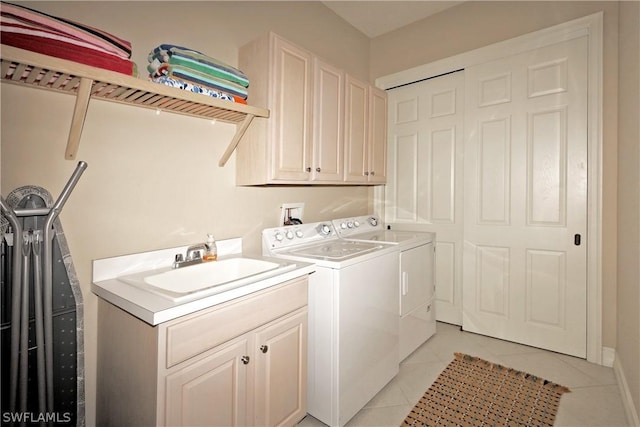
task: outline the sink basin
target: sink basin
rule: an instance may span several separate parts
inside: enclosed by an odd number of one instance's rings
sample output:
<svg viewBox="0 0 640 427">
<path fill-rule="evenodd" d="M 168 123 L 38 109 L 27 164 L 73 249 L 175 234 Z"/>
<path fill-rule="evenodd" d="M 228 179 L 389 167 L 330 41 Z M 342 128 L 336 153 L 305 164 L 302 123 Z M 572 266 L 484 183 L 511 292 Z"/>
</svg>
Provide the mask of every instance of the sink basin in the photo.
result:
<svg viewBox="0 0 640 427">
<path fill-rule="evenodd" d="M 258 259 L 242 257 L 237 257 L 211 262 L 206 262 L 176 269 L 167 268 L 141 272 L 119 277 L 123 281 L 132 285 L 144 288 L 152 292 L 159 294 L 175 301 L 207 295 L 220 292 L 240 286 L 293 269 L 296 264 L 285 262 L 275 262 Z"/>
</svg>

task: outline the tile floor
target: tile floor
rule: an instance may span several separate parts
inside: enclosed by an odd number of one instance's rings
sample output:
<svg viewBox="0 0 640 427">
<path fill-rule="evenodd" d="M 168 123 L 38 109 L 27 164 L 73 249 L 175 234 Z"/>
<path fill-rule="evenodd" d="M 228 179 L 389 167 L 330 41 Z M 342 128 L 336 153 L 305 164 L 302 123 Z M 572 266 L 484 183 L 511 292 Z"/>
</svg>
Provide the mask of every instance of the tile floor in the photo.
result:
<svg viewBox="0 0 640 427">
<path fill-rule="evenodd" d="M 443 323 L 437 323 L 437 333 L 411 355 L 401 364 L 399 374 L 382 390 L 348 423 L 346 427 L 365 426 L 399 426 L 408 412 L 452 359 L 454 352 L 462 352 L 542 377 L 570 388 L 572 393 L 563 394 L 555 426 L 588 427 L 594 426 L 620 427 L 628 425 L 613 369 L 589 363 L 584 360 L 513 343 L 461 331 L 459 327 Z M 298 427 L 321 427 L 325 425 L 309 415 L 299 423 Z"/>
</svg>

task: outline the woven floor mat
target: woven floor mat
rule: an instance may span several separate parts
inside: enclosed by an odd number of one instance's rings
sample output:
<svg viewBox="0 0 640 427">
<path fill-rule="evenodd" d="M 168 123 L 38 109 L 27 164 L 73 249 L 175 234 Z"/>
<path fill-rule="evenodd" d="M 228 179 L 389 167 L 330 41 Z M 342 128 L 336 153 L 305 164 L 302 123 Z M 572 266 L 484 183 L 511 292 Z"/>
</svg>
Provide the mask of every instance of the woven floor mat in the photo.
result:
<svg viewBox="0 0 640 427">
<path fill-rule="evenodd" d="M 561 397 L 564 393 L 569 392 L 568 388 L 555 384 L 539 377 L 489 362 L 479 358 L 455 352 L 455 358 L 444 370 L 406 417 L 401 426 L 459 426 L 463 427 L 488 426 L 529 426 L 534 427 L 553 426 Z"/>
</svg>

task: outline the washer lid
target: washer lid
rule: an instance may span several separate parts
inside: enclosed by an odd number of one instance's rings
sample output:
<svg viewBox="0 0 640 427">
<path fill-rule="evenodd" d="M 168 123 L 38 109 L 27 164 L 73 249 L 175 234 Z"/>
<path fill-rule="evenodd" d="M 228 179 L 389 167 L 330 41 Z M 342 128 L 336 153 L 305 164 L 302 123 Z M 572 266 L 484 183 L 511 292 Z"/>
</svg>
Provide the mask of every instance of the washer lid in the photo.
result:
<svg viewBox="0 0 640 427">
<path fill-rule="evenodd" d="M 358 256 L 383 248 L 383 245 L 375 244 L 366 242 L 350 241 L 333 241 L 323 244 L 309 246 L 288 252 L 290 255 L 320 259 L 326 259 L 338 261 Z"/>
</svg>

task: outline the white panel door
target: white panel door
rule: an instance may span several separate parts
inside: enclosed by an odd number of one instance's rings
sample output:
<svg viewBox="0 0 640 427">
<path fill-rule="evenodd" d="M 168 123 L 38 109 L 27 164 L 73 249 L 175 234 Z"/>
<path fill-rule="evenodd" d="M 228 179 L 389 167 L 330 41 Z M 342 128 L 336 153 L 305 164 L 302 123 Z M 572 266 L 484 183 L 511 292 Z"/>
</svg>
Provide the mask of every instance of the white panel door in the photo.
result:
<svg viewBox="0 0 640 427">
<path fill-rule="evenodd" d="M 464 72 L 457 72 L 394 89 L 388 91 L 388 132 L 389 150 L 387 166 L 386 206 L 385 221 L 392 224 L 393 228 L 436 232 L 435 280 L 436 286 L 436 298 L 435 311 L 437 320 L 462 325 L 463 172 Z"/>
<path fill-rule="evenodd" d="M 586 279 L 587 145 L 586 128 L 587 106 L 587 39 L 583 37 L 465 69 L 465 217 L 463 326 L 466 330 L 581 357 L 586 357 Z"/>
</svg>

